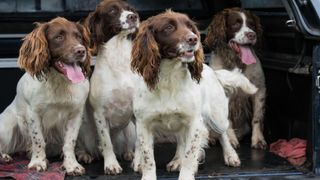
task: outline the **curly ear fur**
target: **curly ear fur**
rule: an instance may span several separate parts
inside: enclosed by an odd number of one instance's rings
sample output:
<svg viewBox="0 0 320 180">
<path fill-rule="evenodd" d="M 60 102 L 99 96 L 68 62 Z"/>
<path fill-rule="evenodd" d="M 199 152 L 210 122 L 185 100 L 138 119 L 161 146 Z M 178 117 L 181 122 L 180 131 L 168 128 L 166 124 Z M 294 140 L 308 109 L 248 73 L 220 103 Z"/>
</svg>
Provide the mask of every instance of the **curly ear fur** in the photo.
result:
<svg viewBox="0 0 320 180">
<path fill-rule="evenodd" d="M 141 27 L 140 27 L 136 37 L 133 42 L 132 55 L 131 67 L 133 71 L 137 72 L 141 75 L 143 76 L 145 82 L 149 88 L 150 89 L 154 89 L 159 79 L 158 75 L 160 66 L 160 58 L 161 58 L 157 42 L 155 40 L 153 32 L 151 28 L 151 25 L 147 21 L 143 23 L 142 22 Z"/>
<path fill-rule="evenodd" d="M 89 48 L 90 46 L 90 36 L 88 30 L 82 25 L 78 23 L 76 23 L 76 25 L 78 29 L 82 36 L 82 38 L 83 44 L 86 49 L 87 55 L 85 61 L 80 64 L 81 67 L 83 72 L 84 72 L 85 76 L 89 76 L 91 72 L 91 67 L 90 69 L 91 63 L 91 53 Z"/>
<path fill-rule="evenodd" d="M 207 34 L 205 39 L 203 43 L 211 49 L 213 49 L 217 46 L 224 42 L 226 42 L 227 37 L 226 36 L 226 19 L 225 14 L 227 13 L 225 10 L 215 15 L 207 30 Z"/>
<path fill-rule="evenodd" d="M 189 63 L 188 67 L 191 74 L 192 79 L 196 80 L 199 84 L 201 78 L 201 74 L 203 69 L 204 55 L 202 46 L 201 43 L 198 49 L 195 53 L 195 61 L 191 63 Z M 200 34 L 196 27 L 194 29 L 199 39 L 200 38 Z"/>
<path fill-rule="evenodd" d="M 262 38 L 263 30 L 262 26 L 260 22 L 260 18 L 254 14 L 249 12 L 253 18 L 254 20 L 256 29 L 255 29 L 257 36 L 257 41 L 256 45 L 258 45 L 259 46 L 262 41 Z"/>
<path fill-rule="evenodd" d="M 97 14 L 96 12 L 91 12 L 85 20 L 85 22 L 84 24 L 86 28 L 89 32 L 91 41 L 90 42 L 90 51 L 93 53 L 91 54 L 96 54 L 97 52 L 98 45 L 101 44 L 105 36 L 103 32 L 103 25 L 101 20 Z"/>
<path fill-rule="evenodd" d="M 18 63 L 20 67 L 21 68 L 25 70 L 33 76 L 35 76 L 38 80 L 42 80 L 49 71 L 49 64 L 50 54 L 46 37 L 46 31 L 48 27 L 48 24 L 46 23 L 43 24 L 37 23 L 37 27 L 23 39 L 24 41 L 20 49 Z"/>
</svg>

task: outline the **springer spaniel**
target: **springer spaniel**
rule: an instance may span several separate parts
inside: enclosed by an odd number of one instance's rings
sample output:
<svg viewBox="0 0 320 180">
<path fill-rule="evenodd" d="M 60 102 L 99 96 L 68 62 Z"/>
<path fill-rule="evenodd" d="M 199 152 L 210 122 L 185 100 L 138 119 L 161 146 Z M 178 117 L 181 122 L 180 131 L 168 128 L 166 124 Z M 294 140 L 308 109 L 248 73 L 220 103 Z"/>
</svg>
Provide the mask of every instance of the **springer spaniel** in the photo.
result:
<svg viewBox="0 0 320 180">
<path fill-rule="evenodd" d="M 132 101 L 133 91 L 136 86 L 134 82 L 138 76 L 133 73 L 130 68 L 130 64 L 132 44 L 132 39 L 138 28 L 139 23 L 139 19 L 138 15 L 133 8 L 123 1 L 119 0 L 104 0 L 96 7 L 95 11 L 89 14 L 85 23 L 91 33 L 91 37 L 93 44 L 93 49 L 97 50 L 97 55 L 96 64 L 90 80 L 90 86 L 89 101 L 91 106 L 89 110 L 89 120 L 85 124 L 89 126 L 91 121 L 96 124 L 96 129 L 99 139 L 99 148 L 104 158 L 104 170 L 106 174 L 118 174 L 123 171 L 116 158 L 114 150 L 113 143 L 118 143 L 112 137 L 113 135 L 117 139 L 121 139 L 125 142 L 124 151 L 124 158 L 127 160 L 132 160 L 134 155 L 135 131 L 132 121 L 134 119 L 132 107 Z M 92 138 L 87 138 L 83 141 L 86 150 L 90 155 L 94 155 L 97 149 L 93 143 L 94 135 L 91 133 Z M 86 129 L 91 127 L 83 127 Z"/>
<path fill-rule="evenodd" d="M 137 139 L 134 163 L 134 171 L 142 170 L 142 179 L 147 180 L 156 180 L 156 170 L 153 150 L 154 134 L 162 134 L 175 136 L 177 140 L 177 147 L 176 154 L 172 161 L 166 166 L 169 171 L 180 171 L 179 180 L 185 180 L 193 179 L 197 171 L 199 156 L 202 150 L 205 145 L 208 134 L 206 125 L 214 130 L 221 135 L 220 140 L 223 148 L 225 163 L 231 166 L 240 166 L 240 161 L 237 154 L 230 143 L 226 131 L 228 128 L 228 99 L 225 94 L 224 90 L 214 71 L 203 63 L 203 53 L 200 41 L 200 35 L 194 23 L 186 15 L 174 12 L 170 10 L 166 12 L 150 18 L 142 23 L 133 44 L 131 65 L 132 69 L 140 75 L 136 85 L 133 100 L 133 106 L 136 123 Z M 241 75 L 235 75 L 225 70 L 221 70 L 218 76 L 229 76 L 228 82 L 224 82 L 227 78 L 221 80 L 224 83 L 228 83 L 235 84 L 237 81 L 244 82 L 246 78 Z M 238 85 L 249 93 L 255 93 L 256 89 L 247 79 L 246 83 Z"/>
<path fill-rule="evenodd" d="M 8 106 L 0 116 L 0 150 L 1 156 L 4 160 L 9 162 L 12 158 L 8 155 L 20 151 L 29 151 L 31 158 L 28 168 L 39 171 L 43 171 L 47 169 L 47 156 L 55 156 L 61 154 L 61 148 L 64 158 L 63 165 L 68 175 L 81 175 L 85 173 L 85 169 L 76 161 L 74 149 L 79 130 L 82 120 L 82 116 L 85 102 L 89 92 L 89 82 L 86 77 L 90 71 L 90 66 L 91 56 L 88 50 L 89 46 L 89 36 L 87 31 L 82 25 L 72 22 L 60 17 L 58 17 L 46 23 L 38 24 L 36 28 L 24 38 L 24 41 L 20 49 L 19 64 L 21 68 L 25 69 L 27 73 L 22 76 L 18 83 L 16 96 L 12 103 Z"/>
<path fill-rule="evenodd" d="M 226 9 L 216 15 L 211 22 L 205 41 L 206 45 L 212 49 L 212 57 L 210 65 L 214 70 L 223 69 L 227 70 L 240 69 L 243 75 L 247 77 L 258 89 L 257 93 L 250 95 L 240 90 L 230 93 L 229 114 L 230 114 L 231 126 L 228 132 L 229 137 L 233 146 L 235 147 L 239 147 L 238 137 L 240 139 L 250 131 L 250 125 L 247 121 L 251 116 L 252 118 L 251 124 L 252 128 L 251 147 L 256 148 L 265 149 L 267 145 L 263 135 L 263 118 L 265 110 L 265 100 L 266 94 L 265 79 L 261 64 L 254 52 L 254 46 L 261 36 L 262 34 L 262 29 L 260 23 L 259 18 L 248 11 L 237 8 L 230 9 Z"/>
</svg>

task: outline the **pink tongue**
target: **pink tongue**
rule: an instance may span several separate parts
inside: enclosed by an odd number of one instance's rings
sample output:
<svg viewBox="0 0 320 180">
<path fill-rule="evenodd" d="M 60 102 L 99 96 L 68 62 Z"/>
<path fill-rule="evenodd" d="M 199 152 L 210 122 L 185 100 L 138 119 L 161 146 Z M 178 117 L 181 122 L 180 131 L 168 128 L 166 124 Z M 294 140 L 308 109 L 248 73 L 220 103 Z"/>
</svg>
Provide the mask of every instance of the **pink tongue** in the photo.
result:
<svg viewBox="0 0 320 180">
<path fill-rule="evenodd" d="M 66 71 L 66 75 L 69 80 L 73 83 L 78 83 L 84 80 L 85 78 L 82 72 L 82 70 L 80 66 L 76 65 L 70 65 L 64 64 L 64 68 Z"/>
<path fill-rule="evenodd" d="M 239 45 L 240 50 L 240 54 L 242 62 L 247 65 L 253 64 L 256 63 L 256 59 L 249 47 Z"/>
</svg>

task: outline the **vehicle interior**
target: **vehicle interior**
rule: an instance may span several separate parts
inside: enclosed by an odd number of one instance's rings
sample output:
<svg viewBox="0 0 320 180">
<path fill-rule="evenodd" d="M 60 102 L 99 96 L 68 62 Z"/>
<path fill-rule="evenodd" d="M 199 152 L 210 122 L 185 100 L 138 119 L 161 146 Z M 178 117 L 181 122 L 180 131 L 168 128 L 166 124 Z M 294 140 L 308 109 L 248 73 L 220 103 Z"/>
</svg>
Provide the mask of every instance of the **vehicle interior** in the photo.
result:
<svg viewBox="0 0 320 180">
<path fill-rule="evenodd" d="M 307 140 L 307 160 L 302 166 L 296 167 L 290 164 L 287 160 L 273 154 L 266 150 L 250 149 L 250 134 L 241 141 L 241 147 L 237 151 L 242 162 L 241 167 L 237 168 L 228 167 L 224 165 L 220 144 L 206 148 L 206 161 L 200 165 L 197 179 L 222 178 L 231 179 L 237 177 L 247 178 L 256 177 L 313 177 L 320 173 L 319 169 L 320 165 L 319 150 L 320 146 L 319 121 L 319 74 L 318 70 L 320 66 L 320 6 L 319 1 L 313 0 L 308 1 L 298 0 L 217 0 L 155 0 L 151 3 L 147 0 L 126 0 L 130 4 L 136 8 L 142 20 L 168 9 L 188 14 L 197 24 L 204 40 L 207 27 L 216 13 L 228 7 L 241 7 L 251 11 L 260 17 L 263 30 L 263 39 L 261 44 L 258 48 L 257 54 L 261 61 L 266 79 L 267 95 L 264 125 L 264 135 L 268 144 L 283 139 L 301 138 Z M 47 21 L 56 16 L 62 16 L 74 21 L 82 21 L 95 7 L 100 1 L 96 0 L 36 0 L 32 1 L 16 0 L 1 0 L 0 6 L 0 78 L 2 83 L 1 90 L 0 113 L 4 110 L 14 98 L 16 85 L 19 79 L 24 72 L 17 67 L 17 58 L 22 38 L 34 28 L 33 22 Z M 175 144 L 156 144 L 155 149 L 155 156 L 157 164 L 157 173 L 160 179 L 175 179 L 179 173 L 168 173 L 165 169 L 166 165 L 174 155 L 175 149 Z M 86 166 L 86 179 L 97 179 L 106 177 L 103 172 L 103 161 L 97 161 L 92 164 Z M 121 160 L 121 164 L 124 169 L 123 174 L 118 176 L 108 176 L 109 179 L 139 179 L 140 175 L 133 172 L 129 163 Z M 206 58 L 210 56 L 209 50 L 205 47 Z M 74 177 L 67 177 L 67 179 L 79 179 Z"/>
</svg>

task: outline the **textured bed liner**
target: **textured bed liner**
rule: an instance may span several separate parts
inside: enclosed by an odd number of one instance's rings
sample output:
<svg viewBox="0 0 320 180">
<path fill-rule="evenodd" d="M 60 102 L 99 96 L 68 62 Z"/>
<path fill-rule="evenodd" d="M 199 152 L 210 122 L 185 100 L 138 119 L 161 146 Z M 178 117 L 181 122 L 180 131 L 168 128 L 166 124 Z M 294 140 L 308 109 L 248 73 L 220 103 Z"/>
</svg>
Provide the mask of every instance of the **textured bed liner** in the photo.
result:
<svg viewBox="0 0 320 180">
<path fill-rule="evenodd" d="M 250 148 L 249 144 L 243 144 L 237 151 L 241 160 L 241 167 L 236 168 L 224 166 L 221 145 L 217 145 L 206 149 L 206 161 L 199 166 L 199 170 L 197 175 L 197 179 L 232 179 L 236 178 L 245 179 L 254 179 L 258 178 L 267 179 L 295 179 L 308 178 L 308 176 L 294 167 L 285 160 L 271 153 L 267 150 L 255 150 Z M 139 174 L 133 172 L 130 166 L 130 163 L 120 160 L 120 163 L 123 169 L 123 173 L 121 175 L 113 176 L 108 176 L 103 174 L 103 161 L 101 160 L 85 166 L 87 172 L 85 176 L 77 177 L 68 177 L 65 179 L 101 179 L 124 180 L 134 180 L 142 178 Z M 155 155 L 157 167 L 157 175 L 158 179 L 177 179 L 179 173 L 166 172 L 166 165 L 174 155 L 175 149 L 175 144 L 159 144 L 155 146 Z"/>
</svg>

